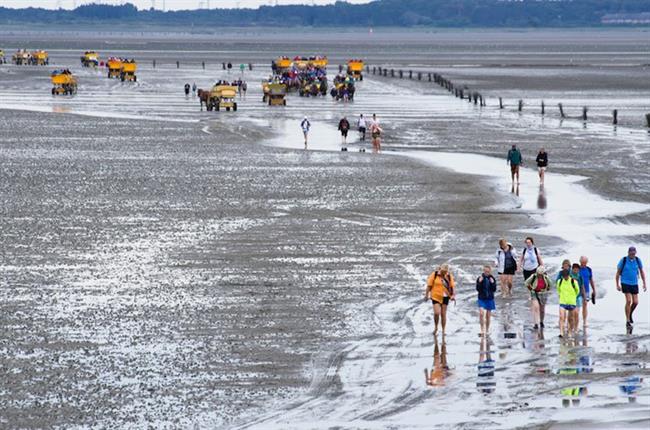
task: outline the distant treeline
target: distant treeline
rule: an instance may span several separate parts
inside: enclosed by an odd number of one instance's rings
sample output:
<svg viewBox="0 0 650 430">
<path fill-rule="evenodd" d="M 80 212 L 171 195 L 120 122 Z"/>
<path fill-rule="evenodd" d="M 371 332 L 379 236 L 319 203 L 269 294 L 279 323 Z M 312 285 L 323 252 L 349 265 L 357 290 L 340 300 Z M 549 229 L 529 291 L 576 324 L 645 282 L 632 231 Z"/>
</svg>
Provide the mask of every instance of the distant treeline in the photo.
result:
<svg viewBox="0 0 650 430">
<path fill-rule="evenodd" d="M 119 6 L 97 5 L 85 5 L 73 10 L 49 10 L 33 8 L 17 9 L 0 8 L 0 23 L 7 24 L 44 23 L 124 22 L 141 24 L 213 27 L 222 26 L 398 26 L 406 27 L 421 26 L 456 27 L 560 27 L 601 26 L 613 22 L 625 22 L 644 25 L 649 23 L 650 0 L 380 0 L 367 4 L 355 5 L 342 2 L 324 6 L 264 6 L 257 9 L 223 9 L 180 11 L 139 10 L 131 4 Z M 612 17 L 625 17 L 626 19 L 608 19 Z"/>
</svg>

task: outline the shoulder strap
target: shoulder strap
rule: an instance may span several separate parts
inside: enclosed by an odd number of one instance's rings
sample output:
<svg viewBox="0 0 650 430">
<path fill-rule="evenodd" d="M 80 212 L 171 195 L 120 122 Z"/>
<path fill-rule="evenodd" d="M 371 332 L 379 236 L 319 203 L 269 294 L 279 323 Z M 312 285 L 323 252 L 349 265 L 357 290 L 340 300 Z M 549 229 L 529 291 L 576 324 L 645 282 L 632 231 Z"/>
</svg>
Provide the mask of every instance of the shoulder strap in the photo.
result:
<svg viewBox="0 0 650 430">
<path fill-rule="evenodd" d="M 534 249 L 534 251 L 537 258 L 539 261 L 539 255 L 538 250 L 535 246 Z"/>
<path fill-rule="evenodd" d="M 627 260 L 627 256 L 626 256 L 622 258 L 621 270 L 621 274 L 622 273 L 625 267 Z"/>
</svg>

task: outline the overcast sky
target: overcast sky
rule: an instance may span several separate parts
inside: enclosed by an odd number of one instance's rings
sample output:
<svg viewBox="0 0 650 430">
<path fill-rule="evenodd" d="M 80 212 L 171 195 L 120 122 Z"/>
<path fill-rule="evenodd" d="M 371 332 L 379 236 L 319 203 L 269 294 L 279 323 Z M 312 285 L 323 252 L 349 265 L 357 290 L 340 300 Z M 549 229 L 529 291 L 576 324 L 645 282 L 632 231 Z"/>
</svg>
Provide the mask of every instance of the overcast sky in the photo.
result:
<svg viewBox="0 0 650 430">
<path fill-rule="evenodd" d="M 14 8 L 37 7 L 54 9 L 58 7 L 70 9 L 75 5 L 79 5 L 93 3 L 115 4 L 131 3 L 141 8 L 150 8 L 153 2 L 157 9 L 162 9 L 164 3 L 167 10 L 190 9 L 196 9 L 201 5 L 204 9 L 209 1 L 210 8 L 223 7 L 231 8 L 234 7 L 258 7 L 262 5 L 272 5 L 277 3 L 282 5 L 291 4 L 323 4 L 334 3 L 334 0 L 0 0 L 0 6 Z M 371 0 L 346 0 L 350 3 L 367 3 Z"/>
</svg>

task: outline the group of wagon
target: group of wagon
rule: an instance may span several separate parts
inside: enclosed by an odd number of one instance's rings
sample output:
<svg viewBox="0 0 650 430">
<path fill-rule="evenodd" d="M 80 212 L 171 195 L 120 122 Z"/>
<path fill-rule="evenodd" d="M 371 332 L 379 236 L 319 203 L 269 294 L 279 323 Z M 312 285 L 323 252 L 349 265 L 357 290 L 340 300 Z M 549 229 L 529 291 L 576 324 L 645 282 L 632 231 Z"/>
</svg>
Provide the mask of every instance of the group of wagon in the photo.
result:
<svg viewBox="0 0 650 430">
<path fill-rule="evenodd" d="M 49 56 L 48 52 L 43 50 L 29 51 L 25 49 L 19 49 L 12 56 L 12 63 L 16 65 L 23 65 L 44 66 L 49 65 Z M 4 59 L 4 52 L 1 57 Z"/>
<path fill-rule="evenodd" d="M 132 82 L 137 82 L 137 78 L 136 74 L 137 68 L 137 63 L 135 60 L 115 57 L 111 57 L 106 61 L 108 71 L 107 75 L 109 79 L 119 79 L 123 82 L 127 81 Z"/>
</svg>

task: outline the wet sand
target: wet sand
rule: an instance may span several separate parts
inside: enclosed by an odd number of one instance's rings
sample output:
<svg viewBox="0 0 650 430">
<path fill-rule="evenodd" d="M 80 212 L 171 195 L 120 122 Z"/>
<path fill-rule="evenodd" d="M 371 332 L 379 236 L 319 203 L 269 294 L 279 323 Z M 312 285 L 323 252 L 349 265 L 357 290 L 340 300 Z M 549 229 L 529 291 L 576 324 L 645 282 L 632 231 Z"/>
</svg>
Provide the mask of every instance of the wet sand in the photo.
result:
<svg viewBox="0 0 650 430">
<path fill-rule="evenodd" d="M 180 94 L 183 82 L 196 80 L 200 87 L 226 75 L 212 70 L 143 68 L 137 85 L 122 85 L 89 70 L 82 71 L 80 94 L 71 100 L 48 97 L 47 74 L 35 68 L 0 67 L 0 116 L 14 133 L 2 135 L 3 260 L 2 267 L 3 345 L 0 422 L 13 427 L 136 426 L 279 428 L 429 428 L 433 426 L 514 428 L 528 424 L 549 427 L 644 427 L 650 421 L 646 363 L 650 344 L 647 296 L 642 295 L 634 336 L 622 335 L 621 297 L 611 289 L 611 266 L 634 236 L 647 258 L 648 218 L 647 133 L 638 128 L 562 122 L 473 107 L 423 83 L 365 79 L 353 105 L 291 97 L 287 108 L 268 110 L 255 83 L 267 72 L 258 68 L 247 76 L 251 90 L 236 115 L 199 112 L 196 100 Z M 498 301 L 491 341 L 480 343 L 472 280 L 483 263 L 491 260 L 497 238 L 504 235 L 515 241 L 532 231 L 553 267 L 563 258 L 588 253 L 593 259 L 600 291 L 591 326 L 574 341 L 557 341 L 555 302 L 549 304 L 550 323 L 543 340 L 531 334 L 525 296 L 520 287 L 512 301 Z M 449 260 L 460 279 L 458 306 L 450 310 L 450 334 L 434 342 L 430 306 L 421 302 L 423 280 L 433 266 Z M 552 154 L 546 209 L 535 207 L 540 198 L 531 173 L 525 177 L 518 196 L 511 194 L 504 162 L 465 153 L 502 157 L 512 141 L 521 145 L 528 160 L 541 144 Z M 342 154 L 334 125 L 339 116 L 377 112 L 386 131 L 384 156 L 355 152 L 359 142 Z M 310 150 L 303 151 L 297 124 L 304 113 L 315 122 Z M 594 205 L 570 215 L 558 209 L 577 192 Z M 433 386 L 426 385 L 423 370 L 437 370 Z M 249 57 L 261 63 L 275 54 L 252 52 Z M 60 53 L 74 65 L 76 50 Z M 265 50 L 276 52 L 285 42 L 270 43 Z M 587 178 L 577 185 L 563 174 Z M 601 202 L 608 211 L 594 214 Z M 332 57 L 347 55 L 342 47 Z M 444 423 L 437 412 L 447 410 Z"/>
</svg>

